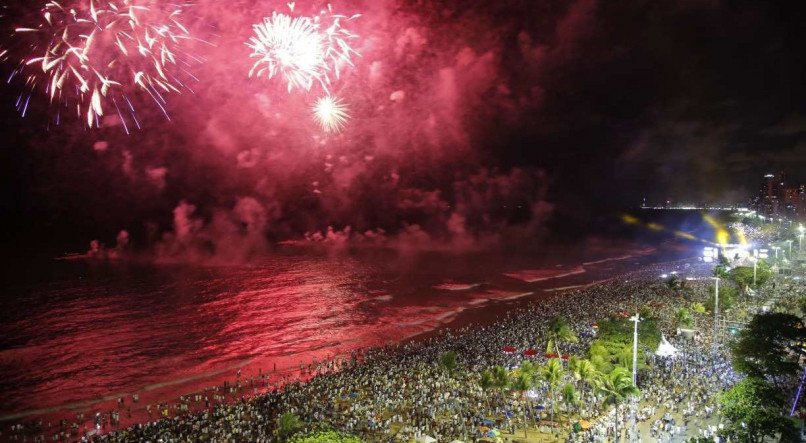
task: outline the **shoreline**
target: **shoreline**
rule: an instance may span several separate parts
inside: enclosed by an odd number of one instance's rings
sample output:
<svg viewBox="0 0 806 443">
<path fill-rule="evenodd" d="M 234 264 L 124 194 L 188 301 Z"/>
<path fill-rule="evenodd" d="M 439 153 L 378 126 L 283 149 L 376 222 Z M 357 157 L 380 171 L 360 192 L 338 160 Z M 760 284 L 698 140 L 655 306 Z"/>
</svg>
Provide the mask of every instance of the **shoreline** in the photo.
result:
<svg viewBox="0 0 806 443">
<path fill-rule="evenodd" d="M 326 353 L 328 358 L 320 360 L 314 354 L 312 363 L 304 362 L 304 366 L 313 367 L 326 361 L 340 360 L 345 362 L 354 352 L 361 354 L 388 347 L 399 347 L 413 344 L 418 347 L 427 345 L 428 341 L 451 331 L 466 329 L 484 328 L 499 321 L 510 312 L 515 311 L 527 306 L 536 306 L 547 303 L 568 293 L 591 290 L 598 286 L 603 287 L 617 279 L 638 277 L 650 267 L 682 265 L 686 263 L 697 264 L 695 256 L 664 261 L 639 264 L 637 269 L 625 272 L 620 272 L 610 277 L 583 284 L 565 286 L 557 288 L 536 288 L 532 292 L 516 298 L 487 300 L 484 304 L 470 304 L 446 321 L 441 321 L 437 327 L 400 340 L 382 343 L 366 348 L 358 348 L 335 353 Z M 213 383 L 205 383 L 201 389 L 181 391 L 179 396 L 162 396 L 146 401 L 147 396 L 141 395 L 139 403 L 131 403 L 131 393 L 121 393 L 104 397 L 101 401 L 93 400 L 35 410 L 24 411 L 0 417 L 0 422 L 7 423 L 23 419 L 29 420 L 51 418 L 57 420 L 83 411 L 89 415 L 91 411 L 115 409 L 117 398 L 126 398 L 128 405 L 133 406 L 131 418 L 120 416 L 120 425 L 106 431 L 122 430 L 134 425 L 148 423 L 160 417 L 145 416 L 145 403 L 175 402 L 177 398 L 208 394 L 219 387 L 222 381 L 225 384 L 232 381 L 233 372 L 248 365 L 248 361 L 214 371 L 208 374 L 201 374 L 184 379 L 170 380 L 145 386 L 136 392 L 141 393 L 154 392 L 165 386 L 179 386 L 196 380 L 205 379 Z M 266 379 L 267 386 L 252 392 L 247 396 L 264 395 L 270 390 L 267 385 L 275 383 L 279 386 L 286 383 L 294 383 L 296 379 L 307 381 L 304 371 L 293 365 L 276 372 L 263 372 L 262 375 L 271 374 L 271 378 Z M 483 313 L 492 309 L 497 314 L 493 317 L 487 316 Z M 239 398 L 231 398 L 224 403 L 236 403 Z M 248 377 L 256 374 L 245 373 L 243 377 Z M 192 414 L 200 412 L 192 410 L 185 412 Z"/>
</svg>

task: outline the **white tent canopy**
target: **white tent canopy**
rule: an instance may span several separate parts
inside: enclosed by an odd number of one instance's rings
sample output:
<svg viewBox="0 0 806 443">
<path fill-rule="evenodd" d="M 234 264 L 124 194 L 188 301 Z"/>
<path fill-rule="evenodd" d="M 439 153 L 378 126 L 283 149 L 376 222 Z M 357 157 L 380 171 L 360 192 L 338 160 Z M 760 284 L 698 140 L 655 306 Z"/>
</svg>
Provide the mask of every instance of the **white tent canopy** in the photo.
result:
<svg viewBox="0 0 806 443">
<path fill-rule="evenodd" d="M 678 354 L 678 350 L 662 335 L 661 341 L 655 353 L 657 356 L 666 357 L 673 357 Z"/>
<path fill-rule="evenodd" d="M 416 438 L 416 442 L 419 443 L 433 443 L 437 441 L 436 439 L 430 436 L 426 435 L 421 435 Z"/>
</svg>

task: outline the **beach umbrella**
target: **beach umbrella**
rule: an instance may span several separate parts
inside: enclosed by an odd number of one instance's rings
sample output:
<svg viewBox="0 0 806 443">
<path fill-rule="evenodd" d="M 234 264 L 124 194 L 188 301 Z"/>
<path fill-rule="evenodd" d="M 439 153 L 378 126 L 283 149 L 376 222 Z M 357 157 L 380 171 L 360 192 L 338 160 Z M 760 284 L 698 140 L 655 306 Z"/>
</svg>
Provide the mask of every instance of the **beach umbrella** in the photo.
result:
<svg viewBox="0 0 806 443">
<path fill-rule="evenodd" d="M 579 423 L 582 428 L 586 430 L 591 428 L 591 424 L 589 421 L 585 420 L 581 420 Z"/>
<path fill-rule="evenodd" d="M 516 348 L 511 346 L 505 346 L 504 345 L 503 350 L 505 353 L 512 353 L 516 352 Z"/>
<path fill-rule="evenodd" d="M 533 356 L 537 355 L 538 352 L 534 349 L 531 348 L 526 350 L 523 353 L 524 356 Z"/>
</svg>

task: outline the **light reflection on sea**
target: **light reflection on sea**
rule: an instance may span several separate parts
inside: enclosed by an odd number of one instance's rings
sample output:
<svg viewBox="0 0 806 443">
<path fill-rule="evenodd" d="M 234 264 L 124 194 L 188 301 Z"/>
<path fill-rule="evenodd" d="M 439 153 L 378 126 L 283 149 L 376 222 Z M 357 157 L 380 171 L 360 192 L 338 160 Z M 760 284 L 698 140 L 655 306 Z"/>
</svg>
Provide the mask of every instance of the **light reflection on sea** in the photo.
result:
<svg viewBox="0 0 806 443">
<path fill-rule="evenodd" d="M 544 298 L 551 289 L 588 283 L 626 271 L 636 264 L 667 260 L 679 256 L 681 251 L 653 250 L 626 244 L 581 250 L 544 251 L 532 257 L 511 257 L 495 254 L 425 254 L 401 257 L 389 251 L 339 255 L 286 251 L 247 266 L 216 267 L 75 261 L 49 263 L 43 278 L 11 280 L 0 301 L 0 418 L 70 406 L 86 407 L 99 400 L 137 392 L 172 397 L 206 386 L 223 373 L 230 377 L 237 367 L 250 371 L 290 368 L 328 355 L 347 354 L 353 349 L 399 341 L 427 332 L 453 321 L 462 312 L 473 312 L 477 319 L 491 318 L 512 302 Z"/>
</svg>

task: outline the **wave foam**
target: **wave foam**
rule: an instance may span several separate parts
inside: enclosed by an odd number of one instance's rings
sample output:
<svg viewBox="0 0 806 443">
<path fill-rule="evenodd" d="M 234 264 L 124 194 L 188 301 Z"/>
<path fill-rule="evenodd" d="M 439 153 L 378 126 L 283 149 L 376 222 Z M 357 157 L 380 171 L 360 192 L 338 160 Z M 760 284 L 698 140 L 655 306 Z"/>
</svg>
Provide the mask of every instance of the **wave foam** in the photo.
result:
<svg viewBox="0 0 806 443">
<path fill-rule="evenodd" d="M 559 278 L 567 276 L 585 273 L 586 271 L 582 265 L 568 270 L 558 269 L 549 269 L 525 270 L 508 273 L 504 273 L 505 276 L 529 283 L 533 283 L 546 280 Z"/>
</svg>

